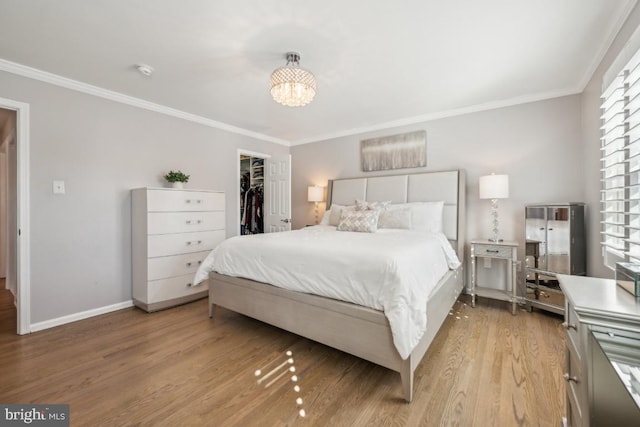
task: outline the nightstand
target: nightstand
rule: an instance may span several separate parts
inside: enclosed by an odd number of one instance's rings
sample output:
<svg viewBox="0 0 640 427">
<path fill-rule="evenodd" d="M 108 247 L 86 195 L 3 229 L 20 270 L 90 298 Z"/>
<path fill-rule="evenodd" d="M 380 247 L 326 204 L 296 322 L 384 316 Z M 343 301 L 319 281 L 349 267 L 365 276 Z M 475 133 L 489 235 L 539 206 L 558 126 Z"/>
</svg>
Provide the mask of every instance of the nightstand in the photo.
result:
<svg viewBox="0 0 640 427">
<path fill-rule="evenodd" d="M 518 243 L 513 241 L 507 241 L 495 242 L 487 240 L 475 240 L 471 242 L 471 287 L 472 307 L 475 307 L 476 296 L 485 297 L 512 302 L 512 314 L 516 315 L 517 293 L 517 276 L 516 272 L 517 264 L 517 253 Z M 511 285 L 511 289 L 506 291 L 484 287 L 477 286 L 477 258 L 503 259 L 508 261 L 507 269 L 508 281 Z"/>
</svg>

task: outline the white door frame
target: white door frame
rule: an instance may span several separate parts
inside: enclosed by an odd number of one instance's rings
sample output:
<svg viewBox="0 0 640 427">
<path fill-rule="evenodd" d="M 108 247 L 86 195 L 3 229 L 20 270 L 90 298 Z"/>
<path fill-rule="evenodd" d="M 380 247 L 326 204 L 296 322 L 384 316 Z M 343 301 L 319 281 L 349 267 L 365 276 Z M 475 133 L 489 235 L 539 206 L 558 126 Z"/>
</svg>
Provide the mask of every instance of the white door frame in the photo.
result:
<svg viewBox="0 0 640 427">
<path fill-rule="evenodd" d="M 240 178 L 241 174 L 240 165 L 240 156 L 243 155 L 258 157 L 265 159 L 272 157 L 268 154 L 260 153 L 242 149 L 237 149 L 236 162 L 237 167 L 236 180 L 236 210 L 235 208 L 236 216 L 236 222 L 235 230 L 233 235 L 240 235 L 240 201 L 239 197 L 241 189 L 240 188 Z"/>
<path fill-rule="evenodd" d="M 29 134 L 29 104 L 2 98 L 0 98 L 0 108 L 15 110 L 17 123 L 16 130 L 17 172 L 16 170 L 17 200 L 16 212 L 17 230 L 13 230 L 17 236 L 16 261 L 17 321 L 17 333 L 21 335 L 31 333 L 30 300 L 30 228 L 29 187 L 29 149 L 30 145 Z"/>
</svg>

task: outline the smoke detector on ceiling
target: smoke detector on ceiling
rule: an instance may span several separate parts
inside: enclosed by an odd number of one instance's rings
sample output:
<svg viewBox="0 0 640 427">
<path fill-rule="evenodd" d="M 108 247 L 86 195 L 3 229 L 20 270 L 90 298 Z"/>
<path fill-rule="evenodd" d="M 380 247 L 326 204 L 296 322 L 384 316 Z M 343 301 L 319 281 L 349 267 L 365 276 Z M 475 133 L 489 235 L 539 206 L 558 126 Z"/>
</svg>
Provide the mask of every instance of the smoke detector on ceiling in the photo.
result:
<svg viewBox="0 0 640 427">
<path fill-rule="evenodd" d="M 136 66 L 137 70 L 143 75 L 147 77 L 151 76 L 152 75 L 154 71 L 153 67 L 150 66 L 145 64 L 139 64 L 137 65 Z"/>
</svg>

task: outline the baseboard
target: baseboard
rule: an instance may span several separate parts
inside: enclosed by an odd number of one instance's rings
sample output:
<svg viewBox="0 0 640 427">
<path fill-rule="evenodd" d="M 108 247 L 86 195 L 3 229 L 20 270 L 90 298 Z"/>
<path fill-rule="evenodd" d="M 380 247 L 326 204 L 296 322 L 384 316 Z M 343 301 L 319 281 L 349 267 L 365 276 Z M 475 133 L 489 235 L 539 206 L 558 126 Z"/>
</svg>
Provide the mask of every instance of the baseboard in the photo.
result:
<svg viewBox="0 0 640 427">
<path fill-rule="evenodd" d="M 30 328 L 31 332 L 35 332 L 66 324 L 96 316 L 131 307 L 133 306 L 133 301 L 130 300 L 119 303 L 94 309 L 72 314 L 49 320 L 32 324 Z"/>
</svg>

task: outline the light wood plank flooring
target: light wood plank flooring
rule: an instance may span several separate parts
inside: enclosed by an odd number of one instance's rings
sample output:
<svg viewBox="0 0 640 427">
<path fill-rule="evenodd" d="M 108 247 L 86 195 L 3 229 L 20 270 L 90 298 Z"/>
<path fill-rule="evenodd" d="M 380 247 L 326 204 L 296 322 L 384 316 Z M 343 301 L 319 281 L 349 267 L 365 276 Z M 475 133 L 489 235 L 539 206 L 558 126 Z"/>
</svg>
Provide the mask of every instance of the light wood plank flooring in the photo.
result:
<svg viewBox="0 0 640 427">
<path fill-rule="evenodd" d="M 560 317 L 542 312 L 521 310 L 513 317 L 506 304 L 481 298 L 473 310 L 464 295 L 457 303 L 416 372 L 413 403 L 403 403 L 399 374 L 219 307 L 213 320 L 208 319 L 206 299 L 150 315 L 132 308 L 24 336 L 15 335 L 15 310 L 8 290 L 0 292 L 0 403 L 70 403 L 71 426 L 468 426 L 558 426 L 564 410 L 564 341 Z M 283 359 L 285 350 L 293 351 L 301 392 L 294 393 L 291 382 L 281 379 L 268 388 L 256 385 L 254 370 Z M 299 417 L 295 399 L 301 396 L 306 417 Z"/>
</svg>

